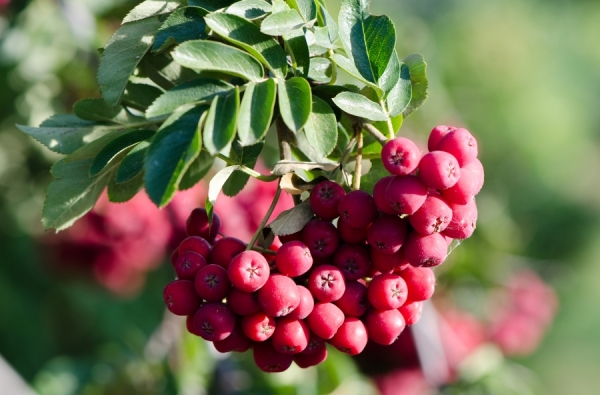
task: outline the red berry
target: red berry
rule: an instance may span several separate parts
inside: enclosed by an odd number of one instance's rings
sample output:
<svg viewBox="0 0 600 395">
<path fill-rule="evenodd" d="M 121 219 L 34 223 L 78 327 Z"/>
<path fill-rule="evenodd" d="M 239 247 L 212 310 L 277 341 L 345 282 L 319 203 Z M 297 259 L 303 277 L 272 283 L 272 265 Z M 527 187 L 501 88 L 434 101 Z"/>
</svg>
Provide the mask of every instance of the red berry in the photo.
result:
<svg viewBox="0 0 600 395">
<path fill-rule="evenodd" d="M 387 214 L 396 214 L 396 211 L 390 205 L 387 195 L 387 190 L 391 181 L 396 177 L 393 176 L 387 176 L 382 178 L 374 185 L 373 192 L 373 196 L 374 202 L 376 206 L 382 213 Z"/>
<path fill-rule="evenodd" d="M 298 306 L 290 313 L 289 313 L 287 317 L 298 319 L 305 319 L 312 311 L 314 307 L 314 300 L 312 295 L 309 290 L 305 286 L 297 285 L 298 290 L 300 297 L 300 302 Z"/>
<path fill-rule="evenodd" d="M 311 331 L 310 334 L 309 340 L 307 346 L 301 353 L 304 354 L 311 354 L 319 352 L 321 349 L 326 348 L 326 345 L 324 340 L 313 333 Z"/>
<path fill-rule="evenodd" d="M 346 317 L 343 323 L 330 341 L 330 343 L 340 351 L 350 355 L 357 355 L 363 351 L 368 341 L 367 329 L 365 327 L 362 321 L 354 317 Z"/>
<path fill-rule="evenodd" d="M 360 228 L 353 228 L 349 226 L 343 221 L 338 221 L 337 225 L 337 229 L 340 237 L 344 242 L 349 243 L 360 243 L 365 241 L 367 235 L 368 227 Z"/>
<path fill-rule="evenodd" d="M 186 328 L 188 332 L 197 336 L 201 336 L 197 333 L 195 328 L 193 324 L 193 320 L 194 316 L 192 313 L 192 315 L 188 315 L 186 318 Z"/>
<path fill-rule="evenodd" d="M 419 266 L 430 267 L 437 266 L 445 261 L 447 254 L 447 244 L 445 239 L 440 233 L 435 233 L 428 235 L 422 235 L 416 232 L 411 232 L 408 237 L 403 249 L 406 258 L 411 265 L 419 267 Z"/>
<path fill-rule="evenodd" d="M 209 242 L 205 239 L 199 236 L 189 236 L 181 242 L 178 247 L 178 251 L 180 255 L 187 251 L 191 251 L 201 255 L 207 262 L 210 258 L 212 248 Z"/>
<path fill-rule="evenodd" d="M 428 149 L 430 152 L 433 151 L 438 150 L 438 145 L 442 138 L 446 136 L 450 132 L 456 130 L 456 127 L 450 126 L 441 125 L 435 127 L 431 132 L 428 141 Z"/>
<path fill-rule="evenodd" d="M 296 354 L 293 357 L 294 362 L 301 368 L 306 368 L 318 365 L 319 364 L 327 359 L 327 349 L 324 345 L 313 353 L 307 354 L 304 353 Z"/>
<path fill-rule="evenodd" d="M 419 210 L 409 217 L 409 222 L 418 233 L 426 235 L 436 232 L 441 232 L 447 228 L 452 218 L 452 211 L 444 199 L 436 195 L 429 195 Z"/>
<path fill-rule="evenodd" d="M 278 320 L 276 328 L 272 338 L 272 344 L 276 351 L 285 354 L 297 354 L 303 351 L 307 346 L 310 334 L 308 327 L 304 321 L 294 319 L 287 317 L 285 317 Z"/>
<path fill-rule="evenodd" d="M 380 252 L 374 248 L 370 248 L 370 253 L 372 265 L 376 270 L 382 273 L 389 273 L 395 270 L 400 268 L 404 265 L 408 263 L 404 256 L 403 249 L 398 250 L 395 254 L 385 254 Z"/>
<path fill-rule="evenodd" d="M 252 314 L 260 310 L 260 306 L 258 303 L 258 298 L 257 293 L 250 293 L 242 291 L 237 288 L 232 288 L 227 297 L 227 303 L 230 309 L 236 314 L 243 316 Z"/>
<path fill-rule="evenodd" d="M 386 193 L 386 197 L 389 205 L 394 211 L 397 214 L 406 214 L 411 215 L 419 209 L 426 199 L 428 192 L 427 188 L 419 178 L 415 176 L 410 175 L 408 176 L 395 176 L 393 180 L 389 183 Z"/>
<path fill-rule="evenodd" d="M 448 227 L 443 232 L 444 235 L 455 239 L 465 239 L 471 236 L 475 230 L 478 214 L 477 207 L 475 202 L 473 199 L 465 205 L 450 204 L 453 214 L 452 219 Z"/>
<path fill-rule="evenodd" d="M 243 352 L 247 351 L 251 347 L 251 343 L 250 339 L 246 336 L 242 330 L 240 325 L 236 324 L 231 334 L 226 338 L 222 340 L 213 342 L 213 344 L 216 350 L 221 353 L 234 352 Z"/>
<path fill-rule="evenodd" d="M 360 190 L 356 190 L 347 194 L 341 198 L 338 206 L 338 210 L 340 215 L 340 220 L 346 222 L 347 225 L 353 228 L 364 228 L 370 224 L 377 214 L 377 209 L 374 202 L 373 197 L 366 192 Z"/>
<path fill-rule="evenodd" d="M 235 324 L 235 317 L 234 315 L 225 304 L 218 302 L 212 302 L 210 303 L 206 303 L 199 307 L 194 316 L 194 326 L 197 333 L 204 339 L 210 341 L 218 341 L 227 338 L 233 331 Z"/>
<path fill-rule="evenodd" d="M 379 344 L 384 345 L 389 345 L 393 343 L 403 331 L 406 325 L 402 314 L 397 310 L 387 310 L 383 311 L 379 310 L 372 310 L 367 313 L 365 321 L 369 336 L 370 339 Z"/>
<path fill-rule="evenodd" d="M 447 202 L 455 204 L 466 204 L 473 199 L 479 190 L 479 177 L 468 168 L 461 168 L 461 175 L 457 183 L 453 186 L 440 192 Z"/>
<path fill-rule="evenodd" d="M 414 142 L 406 138 L 400 137 L 388 141 L 382 148 L 381 157 L 383 164 L 387 171 L 394 175 L 402 176 L 410 174 L 417 168 L 421 154 L 419 149 Z"/>
<path fill-rule="evenodd" d="M 293 356 L 289 354 L 281 354 L 275 350 L 270 342 L 262 342 L 254 345 L 253 350 L 253 354 L 254 360 L 258 368 L 265 372 L 271 373 L 282 372 L 286 370 L 290 367 L 293 360 Z"/>
<path fill-rule="evenodd" d="M 408 303 L 399 308 L 398 310 L 402 315 L 405 321 L 407 326 L 415 325 L 419 320 L 422 314 L 423 306 L 423 301 L 413 301 L 415 302 Z"/>
<path fill-rule="evenodd" d="M 478 156 L 478 149 L 477 142 L 468 130 L 463 128 L 459 128 L 453 131 L 452 131 L 442 138 L 438 145 L 438 150 L 447 152 L 455 157 L 461 167 Z"/>
<path fill-rule="evenodd" d="M 313 261 L 309 248 L 305 244 L 300 241 L 293 241 L 283 244 L 278 250 L 275 258 L 277 269 L 284 275 L 291 277 L 299 276 L 307 272 L 311 268 Z"/>
<path fill-rule="evenodd" d="M 263 311 L 268 315 L 274 317 L 279 317 L 286 316 L 296 308 L 300 302 L 300 294 L 297 286 L 293 280 L 281 274 L 272 274 L 265 284 L 258 292 L 258 301 Z"/>
<path fill-rule="evenodd" d="M 341 271 L 345 279 L 349 281 L 356 280 L 360 278 L 365 277 L 368 272 L 370 264 L 370 259 L 368 251 L 364 245 L 356 244 L 346 244 L 339 247 L 334 256 L 334 263 Z"/>
<path fill-rule="evenodd" d="M 261 288 L 268 280 L 270 272 L 269 266 L 265 258 L 260 253 L 250 250 L 238 254 L 231 262 L 228 268 L 228 276 L 233 286 L 245 292 L 252 292 Z"/>
<path fill-rule="evenodd" d="M 449 153 L 442 151 L 435 151 L 428 153 L 422 157 L 419 166 L 419 177 L 429 188 L 441 190 L 451 187 L 458 182 L 460 175 L 460 168 L 456 159 Z"/>
<path fill-rule="evenodd" d="M 375 219 L 368 231 L 367 239 L 371 247 L 384 254 L 392 254 L 399 251 L 406 237 L 407 232 L 406 223 L 397 216 L 388 215 L 384 215 Z"/>
<path fill-rule="evenodd" d="M 216 264 L 228 269 L 230 263 L 232 259 L 244 251 L 247 245 L 242 241 L 236 238 L 230 237 L 225 237 L 216 241 L 213 247 L 211 258 L 212 263 Z"/>
<path fill-rule="evenodd" d="M 224 268 L 218 265 L 212 264 L 204 267 L 198 272 L 195 278 L 195 289 L 199 296 L 208 301 L 219 301 L 226 297 L 231 287 L 227 272 Z"/>
<path fill-rule="evenodd" d="M 190 236 L 198 236 L 202 237 L 211 243 L 220 231 L 220 218 L 215 212 L 213 215 L 213 221 L 209 230 L 208 218 L 206 210 L 203 208 L 196 208 L 191 213 L 186 222 L 186 233 Z"/>
<path fill-rule="evenodd" d="M 327 257 L 333 255 L 338 247 L 339 239 L 335 226 L 329 222 L 322 220 L 312 220 L 306 224 L 302 232 L 302 242 L 308 247 L 313 258 Z"/>
<path fill-rule="evenodd" d="M 397 309 L 404 304 L 407 298 L 407 287 L 405 281 L 400 276 L 393 274 L 382 274 L 373 278 L 369 285 L 367 294 L 368 299 L 372 306 L 379 310 Z"/>
<path fill-rule="evenodd" d="M 345 195 L 344 189 L 337 183 L 330 181 L 323 181 L 316 185 L 311 192 L 309 200 L 311 208 L 315 215 L 324 220 L 333 220 L 339 216 L 338 209 L 339 200 Z"/>
<path fill-rule="evenodd" d="M 199 270 L 206 266 L 207 264 L 206 260 L 199 254 L 195 252 L 187 251 L 180 254 L 176 261 L 174 266 L 178 279 L 193 280 L 199 271 Z"/>
<path fill-rule="evenodd" d="M 260 311 L 253 314 L 243 317 L 241 325 L 244 334 L 253 341 L 260 342 L 265 341 L 273 335 L 276 327 L 276 320 L 263 312 Z"/>
<path fill-rule="evenodd" d="M 344 314 L 338 307 L 331 303 L 317 303 L 307 318 L 306 321 L 311 331 L 316 335 L 324 339 L 331 339 L 335 334 L 344 321 Z"/>
<path fill-rule="evenodd" d="M 474 173 L 477 178 L 477 186 L 476 190 L 474 194 L 477 195 L 481 189 L 484 183 L 484 169 L 482 164 L 479 160 L 475 158 L 465 164 L 462 168 L 467 169 Z"/>
<path fill-rule="evenodd" d="M 282 235 L 278 236 L 281 243 L 284 244 L 293 241 L 301 241 L 302 231 L 300 231 L 295 233 L 287 235 Z"/>
<path fill-rule="evenodd" d="M 360 317 L 366 312 L 368 306 L 367 293 L 367 287 L 361 283 L 354 281 L 350 281 L 346 283 L 346 290 L 339 300 L 335 301 L 335 305 L 347 316 Z"/>
<path fill-rule="evenodd" d="M 193 282 L 188 280 L 175 280 L 165 286 L 163 293 L 163 298 L 166 305 L 170 312 L 176 315 L 184 316 L 194 314 L 200 305 L 201 304 L 201 300 L 195 291 Z"/>
<path fill-rule="evenodd" d="M 429 299 L 434 293 L 436 281 L 435 275 L 432 269 L 427 267 L 413 267 L 412 265 L 408 265 L 398 274 L 403 278 L 406 283 L 408 291 L 408 301 L 423 301 Z"/>
<path fill-rule="evenodd" d="M 345 282 L 341 271 L 337 267 L 330 265 L 322 265 L 313 269 L 308 280 L 308 288 L 315 298 L 322 302 L 330 302 L 340 299 L 345 290 Z"/>
</svg>

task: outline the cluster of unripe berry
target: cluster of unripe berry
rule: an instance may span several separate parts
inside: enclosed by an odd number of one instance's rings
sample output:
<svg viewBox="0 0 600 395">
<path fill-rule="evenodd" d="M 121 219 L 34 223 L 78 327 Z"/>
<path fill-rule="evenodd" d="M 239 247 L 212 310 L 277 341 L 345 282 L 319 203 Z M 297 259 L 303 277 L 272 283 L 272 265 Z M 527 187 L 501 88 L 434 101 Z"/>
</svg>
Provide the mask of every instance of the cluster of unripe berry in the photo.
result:
<svg viewBox="0 0 600 395">
<path fill-rule="evenodd" d="M 348 193 L 336 182 L 324 181 L 313 187 L 309 200 L 315 218 L 308 222 L 300 232 L 279 237 L 282 243 L 274 257 L 249 249 L 241 240 L 229 237 L 216 238 L 220 222 L 217 215 L 209 229 L 206 210 L 194 209 L 187 222 L 187 237 L 173 254 L 172 260 L 178 279 L 165 286 L 164 300 L 171 313 L 187 317 L 187 330 L 213 343 L 219 352 L 253 350 L 255 363 L 262 371 L 283 372 L 294 362 L 302 368 L 316 365 L 327 358 L 326 341 L 342 352 L 352 355 L 360 354 L 369 340 L 384 345 L 393 344 L 405 327 L 419 321 L 424 301 L 433 295 L 436 277 L 430 267 L 440 265 L 446 257 L 448 244 L 454 238 L 461 239 L 471 236 L 478 213 L 473 198 L 483 184 L 483 170 L 477 158 L 477 144 L 468 131 L 449 127 L 436 127 L 429 138 L 430 153 L 423 156 L 413 142 L 404 138 L 391 139 L 382 149 L 382 162 L 392 175 L 381 180 L 375 185 L 373 195 L 357 190 Z"/>
</svg>

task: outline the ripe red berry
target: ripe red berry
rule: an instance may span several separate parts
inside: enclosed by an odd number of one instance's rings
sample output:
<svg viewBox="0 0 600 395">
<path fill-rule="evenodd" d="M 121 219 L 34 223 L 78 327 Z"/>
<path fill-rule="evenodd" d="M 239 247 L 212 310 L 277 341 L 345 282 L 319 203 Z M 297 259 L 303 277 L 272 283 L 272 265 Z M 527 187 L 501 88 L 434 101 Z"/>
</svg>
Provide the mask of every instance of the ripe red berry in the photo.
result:
<svg viewBox="0 0 600 395">
<path fill-rule="evenodd" d="M 410 174 L 417 168 L 421 154 L 419 149 L 416 144 L 407 138 L 399 137 L 388 141 L 382 148 L 381 157 L 383 164 L 387 171 L 394 175 L 402 176 Z"/>
<path fill-rule="evenodd" d="M 186 318 L 186 328 L 188 332 L 197 336 L 201 336 L 196 332 L 195 326 L 194 328 L 193 321 L 194 315 L 192 314 L 193 315 L 188 315 Z"/>
<path fill-rule="evenodd" d="M 415 176 L 410 175 L 408 176 L 395 176 L 393 180 L 389 183 L 386 193 L 386 197 L 389 205 L 394 211 L 397 214 L 406 214 L 411 215 L 419 209 L 426 199 L 428 192 L 427 188 L 419 178 Z"/>
<path fill-rule="evenodd" d="M 239 254 L 230 262 L 228 269 L 228 276 L 233 286 L 245 292 L 252 292 L 261 288 L 268 280 L 270 272 L 269 266 L 265 258 L 260 253 L 250 250 Z"/>
<path fill-rule="evenodd" d="M 299 276 L 307 272 L 313 264 L 312 256 L 308 247 L 302 241 L 292 241 L 282 245 L 277 252 L 275 258 L 277 269 L 284 275 L 291 277 Z"/>
<path fill-rule="evenodd" d="M 459 128 L 449 133 L 441 139 L 438 145 L 438 150 L 447 152 L 455 157 L 461 167 L 478 156 L 478 149 L 477 142 L 468 130 L 463 128 Z"/>
<path fill-rule="evenodd" d="M 443 233 L 446 236 L 456 239 L 464 239 L 470 237 L 473 233 L 475 229 L 478 215 L 477 207 L 475 201 L 473 199 L 465 205 L 450 204 L 453 215 L 450 223 Z"/>
<path fill-rule="evenodd" d="M 366 239 L 368 227 L 360 228 L 353 228 L 349 226 L 343 221 L 338 221 L 337 225 L 337 229 L 340 237 L 344 242 L 349 243 L 360 243 L 365 241 Z"/>
<path fill-rule="evenodd" d="M 282 372 L 286 370 L 290 367 L 293 360 L 293 356 L 289 354 L 283 354 L 276 351 L 270 342 L 261 342 L 255 344 L 253 348 L 253 355 L 255 363 L 260 370 L 270 373 Z"/>
<path fill-rule="evenodd" d="M 306 368 L 318 365 L 319 364 L 327 359 L 327 349 L 323 343 L 323 347 L 320 348 L 313 353 L 308 354 L 302 353 L 293 355 L 293 359 L 296 364 L 301 368 Z"/>
<path fill-rule="evenodd" d="M 479 160 L 475 158 L 470 161 L 463 166 L 463 168 L 467 169 L 474 173 L 477 178 L 477 187 L 474 194 L 477 195 L 481 189 L 484 183 L 484 169 L 482 164 Z"/>
<path fill-rule="evenodd" d="M 212 264 L 204 267 L 198 272 L 195 278 L 195 289 L 199 296 L 208 301 L 219 301 L 226 297 L 230 290 L 231 286 L 227 272 L 224 268 L 218 265 Z"/>
<path fill-rule="evenodd" d="M 367 287 L 362 283 L 354 281 L 350 281 L 346 283 L 346 288 L 344 293 L 340 299 L 333 303 L 344 313 L 345 316 L 361 317 L 366 311 L 368 306 L 367 293 Z"/>
<path fill-rule="evenodd" d="M 407 230 L 405 221 L 394 215 L 382 215 L 374 220 L 367 234 L 367 239 L 371 247 L 384 254 L 392 254 L 399 251 L 406 237 Z"/>
<path fill-rule="evenodd" d="M 260 342 L 265 341 L 273 335 L 276 327 L 276 320 L 272 317 L 269 316 L 262 311 L 242 317 L 241 326 L 244 334 L 253 341 Z"/>
<path fill-rule="evenodd" d="M 331 303 L 317 303 L 307 318 L 306 321 L 311 331 L 316 335 L 324 339 L 331 339 L 335 334 L 344 321 L 344 314 L 338 307 Z"/>
<path fill-rule="evenodd" d="M 365 327 L 362 321 L 354 317 L 346 317 L 343 324 L 340 327 L 334 336 L 329 342 L 340 351 L 350 355 L 357 355 L 363 351 L 368 341 L 367 329 Z"/>
<path fill-rule="evenodd" d="M 309 277 L 307 287 L 315 298 L 322 302 L 330 302 L 340 299 L 345 290 L 345 282 L 341 271 L 337 267 L 330 265 L 322 265 L 313 269 Z"/>
<path fill-rule="evenodd" d="M 413 267 L 412 265 L 408 265 L 398 274 L 403 278 L 406 283 L 408 291 L 408 301 L 423 301 L 429 299 L 434 293 L 436 281 L 435 275 L 432 269 L 427 267 Z"/>
<path fill-rule="evenodd" d="M 302 233 L 302 231 L 300 231 L 295 233 L 287 235 L 282 235 L 278 236 L 281 243 L 284 244 L 293 241 L 301 241 Z"/>
<path fill-rule="evenodd" d="M 218 341 L 227 338 L 233 331 L 235 324 L 235 317 L 234 315 L 225 304 L 218 302 L 212 302 L 210 303 L 206 303 L 199 307 L 194 316 L 194 326 L 197 333 L 204 339 L 210 341 Z"/>
<path fill-rule="evenodd" d="M 209 242 L 205 239 L 199 236 L 189 236 L 181 242 L 178 247 L 178 251 L 180 255 L 187 251 L 191 251 L 200 254 L 207 262 L 210 258 L 212 248 Z"/>
<path fill-rule="evenodd" d="M 331 256 L 335 253 L 339 243 L 339 238 L 335 226 L 329 222 L 322 220 L 312 220 L 304 226 L 302 233 L 302 242 L 308 247 L 313 258 L 319 258 Z"/>
<path fill-rule="evenodd" d="M 357 280 L 366 276 L 369 270 L 370 262 L 370 257 L 367 249 L 364 245 L 356 244 L 345 244 L 338 248 L 334 256 L 334 263 L 341 271 L 345 279 L 349 281 Z"/>
<path fill-rule="evenodd" d="M 453 186 L 440 192 L 447 202 L 454 204 L 466 204 L 471 200 L 473 200 L 474 196 L 478 193 L 479 183 L 479 177 L 468 168 L 461 168 L 461 175 L 457 183 Z"/>
<path fill-rule="evenodd" d="M 221 353 L 234 352 L 245 352 L 250 348 L 251 344 L 250 340 L 243 332 L 240 325 L 236 324 L 231 334 L 226 338 L 222 340 L 213 342 L 213 344 L 216 350 Z"/>
<path fill-rule="evenodd" d="M 406 325 L 403 316 L 399 311 L 394 309 L 395 310 L 387 310 L 383 311 L 379 310 L 371 310 L 367 313 L 365 321 L 370 340 L 382 345 L 389 345 L 393 343 L 403 331 Z"/>
<path fill-rule="evenodd" d="M 297 284 L 297 288 L 300 296 L 300 302 L 298 306 L 290 313 L 286 316 L 295 319 L 305 319 L 312 311 L 314 307 L 314 300 L 312 295 L 309 290 L 305 287 Z"/>
<path fill-rule="evenodd" d="M 423 301 L 413 301 L 415 302 L 408 303 L 404 305 L 400 308 L 398 310 L 402 315 L 405 321 L 407 326 L 415 325 L 419 320 L 422 314 L 423 308 Z"/>
<path fill-rule="evenodd" d="M 445 239 L 440 233 L 435 233 L 428 235 L 422 235 L 416 232 L 411 232 L 408 237 L 406 242 L 403 248 L 406 259 L 411 265 L 419 267 L 419 266 L 430 267 L 437 266 L 445 261 L 447 254 L 447 244 Z"/>
<path fill-rule="evenodd" d="M 385 254 L 380 252 L 374 248 L 370 248 L 370 253 L 372 265 L 376 270 L 382 273 L 389 273 L 400 268 L 408 263 L 404 256 L 403 249 L 398 250 L 395 254 Z"/>
<path fill-rule="evenodd" d="M 176 315 L 184 316 L 194 314 L 200 305 L 201 304 L 201 300 L 195 291 L 193 282 L 188 280 L 175 280 L 165 286 L 163 293 L 163 298 L 166 305 L 170 312 Z"/>
<path fill-rule="evenodd" d="M 235 314 L 243 316 L 252 314 L 260 310 L 260 306 L 258 303 L 258 297 L 257 293 L 251 293 L 245 292 L 234 287 L 232 288 L 227 297 L 227 303 L 229 307 Z"/>
<path fill-rule="evenodd" d="M 393 207 L 391 207 L 387 195 L 387 190 L 391 181 L 396 177 L 393 176 L 387 176 L 382 178 L 374 185 L 373 192 L 373 196 L 374 202 L 376 206 L 382 213 L 387 214 L 397 214 Z"/>
<path fill-rule="evenodd" d="M 281 274 L 272 274 L 265 284 L 258 292 L 258 301 L 263 311 L 268 315 L 274 317 L 279 317 L 286 316 L 296 308 L 300 302 L 300 294 L 297 286 L 293 280 Z"/>
<path fill-rule="evenodd" d="M 446 136 L 450 132 L 456 130 L 456 127 L 450 126 L 441 125 L 435 127 L 431 132 L 428 141 L 428 149 L 430 152 L 433 151 L 438 150 L 438 145 L 442 138 Z"/>
<path fill-rule="evenodd" d="M 381 274 L 381 275 L 374 277 L 369 285 L 367 294 L 368 299 L 372 306 L 379 310 L 397 309 L 404 304 L 407 298 L 407 287 L 405 281 L 400 276 L 393 274 Z"/>
<path fill-rule="evenodd" d="M 278 320 L 276 328 L 272 338 L 272 344 L 276 351 L 285 354 L 297 354 L 303 351 L 307 346 L 309 340 L 310 334 L 308 327 L 304 321 L 290 318 L 288 317 L 284 317 Z"/>
<path fill-rule="evenodd" d="M 310 335 L 309 340 L 307 346 L 301 353 L 304 354 L 311 354 L 319 352 L 322 348 L 326 348 L 326 345 L 324 340 L 310 331 Z"/>
<path fill-rule="evenodd" d="M 186 233 L 190 236 L 198 236 L 202 237 L 211 243 L 220 231 L 220 218 L 215 212 L 213 215 L 213 221 L 209 230 L 208 218 L 206 210 L 203 208 L 196 208 L 191 213 L 186 222 Z"/>
<path fill-rule="evenodd" d="M 242 241 L 236 238 L 230 237 L 223 237 L 215 242 L 213 248 L 211 258 L 212 263 L 216 264 L 228 269 L 230 263 L 232 259 L 244 251 L 247 245 Z"/>
<path fill-rule="evenodd" d="M 175 263 L 174 268 L 179 279 L 192 280 L 194 279 L 199 270 L 206 266 L 207 264 L 206 260 L 200 254 L 191 251 L 187 251 L 180 254 Z"/>
<path fill-rule="evenodd" d="M 460 177 L 460 168 L 456 159 L 449 153 L 442 151 L 434 151 L 429 153 L 428 153 L 422 157 L 419 166 L 419 177 L 429 188 L 441 190 L 454 186 Z"/>
<path fill-rule="evenodd" d="M 417 232 L 425 235 L 437 232 L 441 232 L 447 228 L 452 218 L 452 211 L 444 199 L 439 196 L 432 194 L 427 197 L 421 208 L 408 218 L 410 223 Z"/>
<path fill-rule="evenodd" d="M 337 183 L 330 181 L 323 181 L 316 185 L 311 192 L 309 200 L 312 211 L 318 217 L 324 220 L 333 220 L 339 216 L 338 209 L 339 200 L 345 195 L 344 189 Z"/>
<path fill-rule="evenodd" d="M 346 222 L 347 225 L 353 228 L 363 228 L 369 225 L 378 213 L 372 196 L 364 191 L 356 190 L 347 194 L 341 198 L 338 206 L 338 210 L 340 215 L 340 220 Z"/>
</svg>

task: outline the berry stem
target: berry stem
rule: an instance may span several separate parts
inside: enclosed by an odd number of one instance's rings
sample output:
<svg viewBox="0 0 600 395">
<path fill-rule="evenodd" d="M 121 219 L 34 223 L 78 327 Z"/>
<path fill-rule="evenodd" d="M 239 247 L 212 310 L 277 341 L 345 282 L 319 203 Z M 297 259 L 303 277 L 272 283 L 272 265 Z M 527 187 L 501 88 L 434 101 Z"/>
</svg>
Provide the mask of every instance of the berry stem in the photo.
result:
<svg viewBox="0 0 600 395">
<path fill-rule="evenodd" d="M 391 119 L 389 115 L 388 109 L 385 101 L 382 99 L 381 101 L 380 99 L 380 104 L 384 110 L 387 116 L 387 126 L 389 139 L 393 139 L 395 136 L 395 134 L 393 126 Z"/>
<path fill-rule="evenodd" d="M 246 250 L 254 249 L 254 245 L 256 242 L 259 236 L 273 212 L 278 200 L 281 193 L 281 186 L 278 184 L 276 192 L 272 202 L 257 230 L 248 244 Z"/>
<path fill-rule="evenodd" d="M 252 246 L 251 250 L 256 251 L 264 254 L 275 255 L 276 255 L 276 252 L 269 249 L 264 248 L 254 245 L 256 246 Z"/>
<path fill-rule="evenodd" d="M 361 176 L 362 168 L 362 158 L 363 140 L 363 136 L 362 131 L 359 130 L 356 135 L 357 139 L 357 153 L 355 165 L 355 171 L 353 181 L 353 189 L 356 190 L 360 189 Z"/>
<path fill-rule="evenodd" d="M 239 166 L 239 170 L 261 181 L 269 182 L 277 180 L 279 177 L 275 175 L 263 175 L 256 171 L 238 163 L 234 160 L 222 154 L 217 153 L 216 157 L 222 160 L 228 164 L 228 165 L 232 165 Z"/>
</svg>

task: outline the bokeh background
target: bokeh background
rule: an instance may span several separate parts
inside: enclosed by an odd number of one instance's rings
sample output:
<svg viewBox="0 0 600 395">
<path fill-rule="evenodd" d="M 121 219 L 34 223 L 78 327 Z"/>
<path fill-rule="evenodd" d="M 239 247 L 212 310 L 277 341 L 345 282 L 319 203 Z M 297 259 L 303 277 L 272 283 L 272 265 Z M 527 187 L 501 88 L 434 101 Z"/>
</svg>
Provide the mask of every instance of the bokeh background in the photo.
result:
<svg viewBox="0 0 600 395">
<path fill-rule="evenodd" d="M 600 386 L 600 286 L 600 42 L 600 2 L 584 0 L 372 0 L 371 13 L 390 15 L 397 26 L 399 54 L 422 53 L 427 61 L 430 90 L 428 102 L 405 122 L 401 133 L 424 143 L 431 128 L 438 124 L 464 125 L 479 139 L 480 157 L 486 169 L 486 183 L 478 198 L 479 222 L 475 236 L 461 244 L 439 270 L 438 307 L 447 311 L 460 311 L 481 322 L 493 323 L 494 301 L 516 273 L 531 269 L 557 292 L 560 307 L 543 340 L 537 338 L 516 352 L 483 352 L 472 359 L 491 366 L 483 373 L 464 374 L 458 383 L 440 389 L 443 393 L 538 394 L 597 394 Z M 98 58 L 97 51 L 117 28 L 124 14 L 138 2 L 129 0 L 44 0 L 18 1 L 0 0 L 0 370 L 14 369 L 30 389 L 42 394 L 151 394 L 256 393 L 261 394 L 376 393 L 376 385 L 348 358 L 332 351 L 327 362 L 316 369 L 269 376 L 259 374 L 243 356 L 226 358 L 209 349 L 201 340 L 180 336 L 181 323 L 164 316 L 161 287 L 173 276 L 168 263 L 168 249 L 176 245 L 186 213 L 202 201 L 205 191 L 200 187 L 179 197 L 169 209 L 158 212 L 141 196 L 133 206 L 115 208 L 105 202 L 73 230 L 56 237 L 41 229 L 40 216 L 50 166 L 58 157 L 16 130 L 15 123 L 36 125 L 55 112 L 68 112 L 79 98 L 99 96 L 95 80 Z M 217 208 L 245 219 L 229 224 L 230 233 L 243 238 L 266 208 L 222 199 Z M 534 311 L 554 311 L 552 292 L 534 300 Z M 254 184 L 247 193 L 260 193 L 269 204 L 269 188 Z M 328 0 L 331 13 L 336 16 L 340 1 Z M 425 394 L 412 388 L 396 394 Z"/>
</svg>

